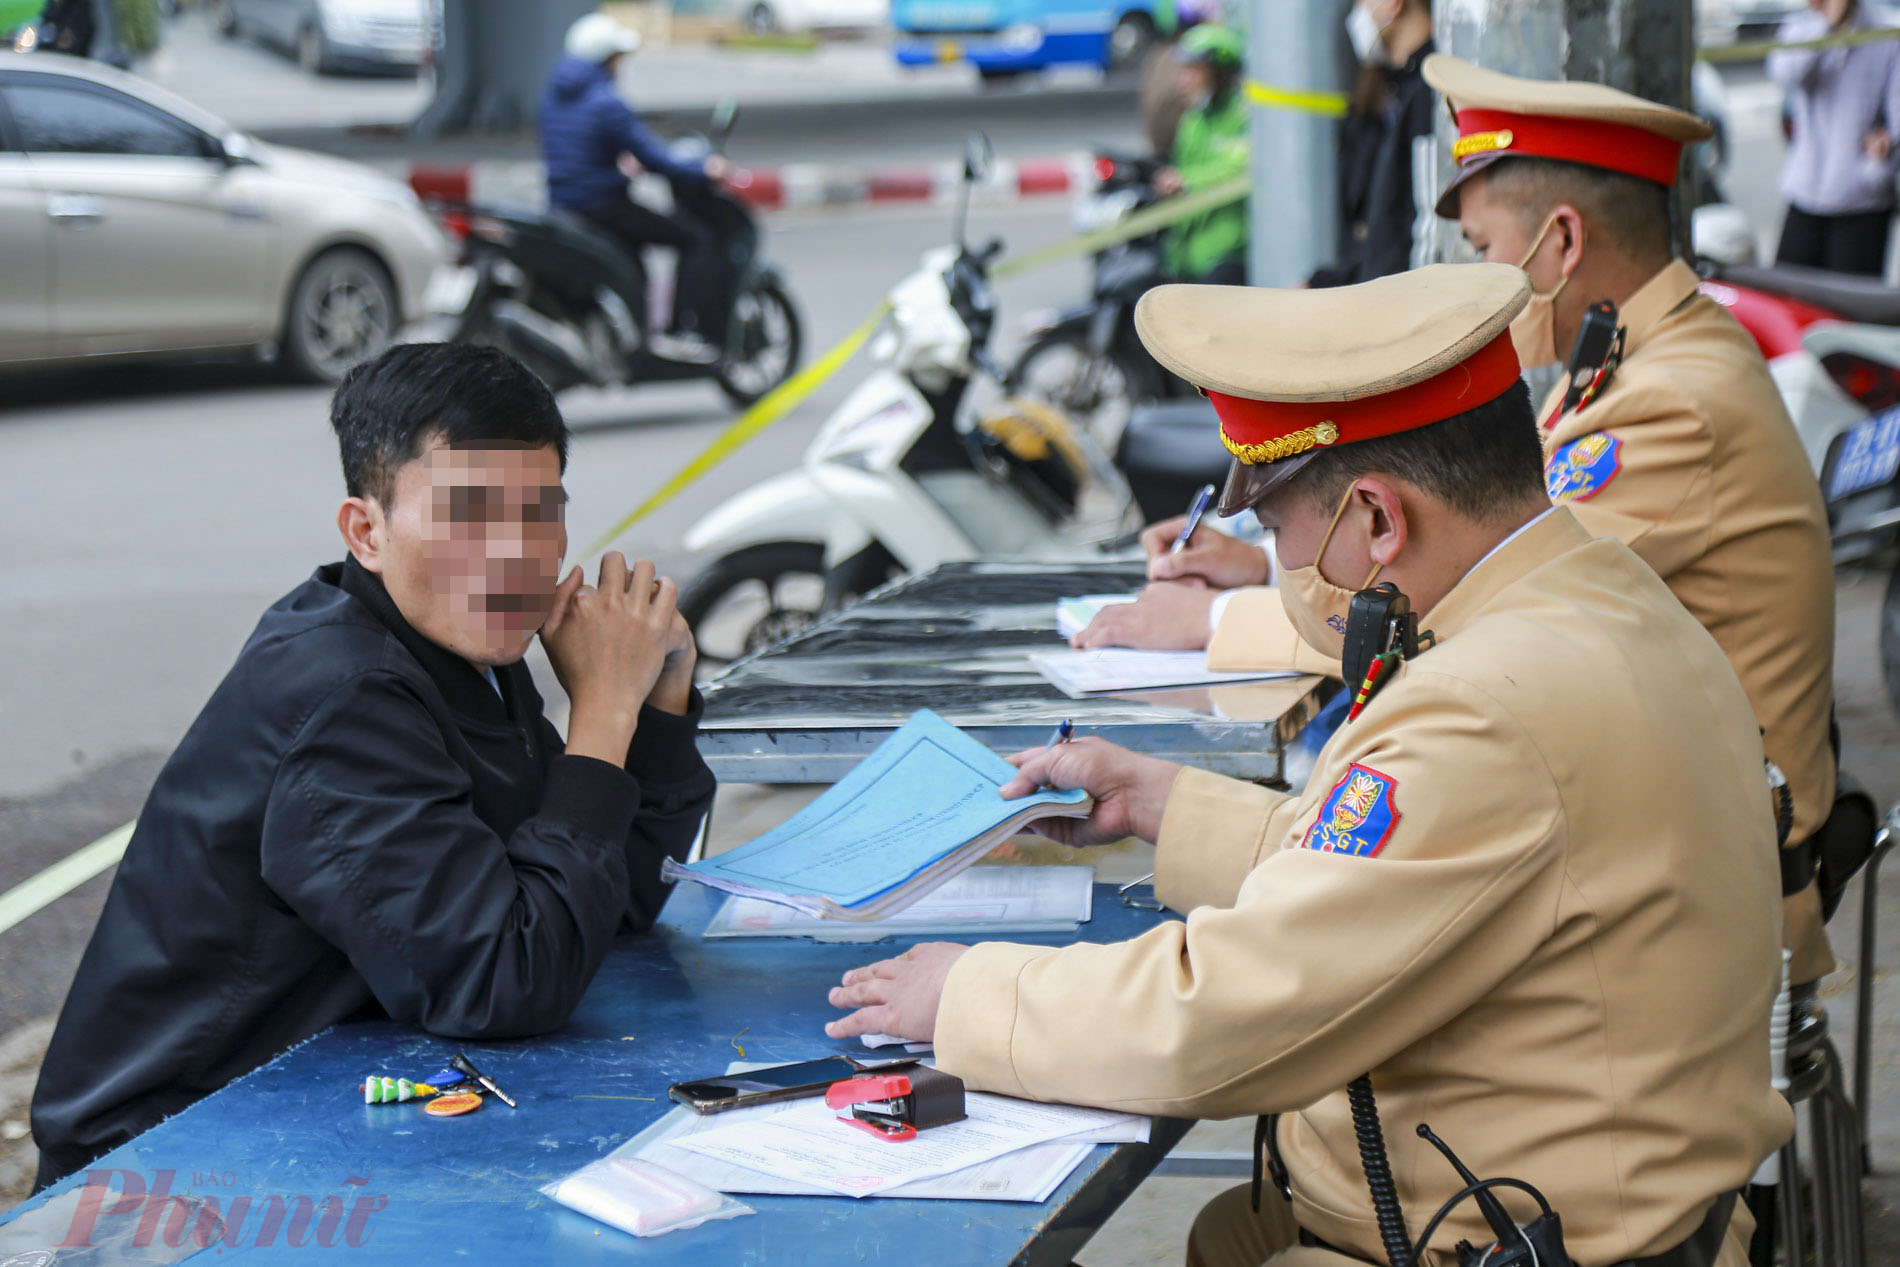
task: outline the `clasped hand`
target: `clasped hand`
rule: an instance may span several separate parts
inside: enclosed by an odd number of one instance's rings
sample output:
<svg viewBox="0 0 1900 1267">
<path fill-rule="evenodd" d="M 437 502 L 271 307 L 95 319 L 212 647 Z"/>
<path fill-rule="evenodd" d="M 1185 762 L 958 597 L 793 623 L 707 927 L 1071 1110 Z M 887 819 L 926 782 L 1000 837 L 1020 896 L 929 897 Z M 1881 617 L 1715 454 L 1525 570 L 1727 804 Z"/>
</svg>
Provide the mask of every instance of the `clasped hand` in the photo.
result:
<svg viewBox="0 0 1900 1267">
<path fill-rule="evenodd" d="M 682 715 L 689 705 L 696 651 L 691 631 L 677 610 L 677 585 L 670 579 L 657 577 L 653 562 L 641 559 L 629 569 L 622 553 L 610 552 L 600 561 L 597 585 L 586 585 L 581 567 L 573 568 L 557 589 L 551 613 L 540 634 L 551 663 L 571 702 L 569 750 L 622 764 L 643 702 Z"/>
</svg>

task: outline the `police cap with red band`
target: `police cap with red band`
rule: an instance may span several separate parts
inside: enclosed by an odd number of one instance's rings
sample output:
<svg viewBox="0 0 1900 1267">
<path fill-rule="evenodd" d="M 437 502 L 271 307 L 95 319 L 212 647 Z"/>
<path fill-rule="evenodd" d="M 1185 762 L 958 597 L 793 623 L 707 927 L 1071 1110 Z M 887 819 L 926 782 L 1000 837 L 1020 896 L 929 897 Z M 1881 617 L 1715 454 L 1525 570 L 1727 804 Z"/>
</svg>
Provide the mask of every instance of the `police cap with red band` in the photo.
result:
<svg viewBox="0 0 1900 1267">
<path fill-rule="evenodd" d="M 1527 157 L 1576 163 L 1622 173 L 1669 187 L 1677 183 L 1683 145 L 1708 139 L 1713 129 L 1697 116 L 1595 83 L 1525 79 L 1488 70 L 1447 54 L 1427 56 L 1422 67 L 1425 80 L 1443 95 L 1460 132 L 1452 151 L 1459 170 L 1437 202 L 1436 213 L 1449 219 L 1459 216 L 1459 186 L 1483 169 L 1507 157 Z"/>
<path fill-rule="evenodd" d="M 1520 380 L 1520 366 L 1507 329 L 1529 298 L 1529 280 L 1521 270 L 1505 264 L 1439 264 L 1343 288 L 1285 290 L 1234 286 L 1166 285 L 1147 292 L 1136 308 L 1137 331 L 1159 363 L 1204 391 L 1219 418 L 1220 440 L 1234 458 L 1218 512 L 1229 515 L 1248 508 L 1329 448 L 1424 427 L 1490 403 Z"/>
</svg>

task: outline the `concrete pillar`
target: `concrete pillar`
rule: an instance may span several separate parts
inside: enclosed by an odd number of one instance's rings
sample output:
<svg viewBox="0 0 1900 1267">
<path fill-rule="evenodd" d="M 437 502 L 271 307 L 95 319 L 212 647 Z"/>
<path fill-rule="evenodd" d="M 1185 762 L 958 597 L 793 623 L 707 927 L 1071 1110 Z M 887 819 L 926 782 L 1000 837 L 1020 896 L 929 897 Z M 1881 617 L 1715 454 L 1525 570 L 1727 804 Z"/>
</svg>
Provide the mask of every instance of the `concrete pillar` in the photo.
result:
<svg viewBox="0 0 1900 1267">
<path fill-rule="evenodd" d="M 559 57 L 566 29 L 575 19 L 595 9 L 597 0 L 442 0 L 442 40 L 435 72 L 435 94 L 414 127 L 419 136 L 436 137 L 453 133 L 513 131 L 532 127 L 550 71 Z"/>
<path fill-rule="evenodd" d="M 1494 70 L 1527 77 L 1583 80 L 1606 84 L 1661 103 L 1689 108 L 1694 25 L 1692 0 L 1434 0 L 1433 11 L 1436 48 Z M 1437 146 L 1432 150 L 1429 180 L 1420 180 L 1421 213 L 1430 215 L 1428 190 L 1442 189 L 1453 168 L 1449 147 L 1457 134 L 1448 114 L 1441 116 Z M 1431 237 L 1418 236 L 1422 254 L 1437 260 L 1469 258 L 1456 226 L 1439 220 Z"/>
<path fill-rule="evenodd" d="M 1337 155 L 1339 131 L 1338 118 L 1305 110 L 1256 106 L 1251 113 L 1252 170 L 1250 279 L 1255 285 L 1288 286 L 1298 283 L 1335 255 L 1339 220 Z M 1340 93 L 1347 87 L 1340 57 L 1347 0 L 1252 0 L 1249 6 L 1247 76 L 1268 88 L 1299 93 Z"/>
</svg>

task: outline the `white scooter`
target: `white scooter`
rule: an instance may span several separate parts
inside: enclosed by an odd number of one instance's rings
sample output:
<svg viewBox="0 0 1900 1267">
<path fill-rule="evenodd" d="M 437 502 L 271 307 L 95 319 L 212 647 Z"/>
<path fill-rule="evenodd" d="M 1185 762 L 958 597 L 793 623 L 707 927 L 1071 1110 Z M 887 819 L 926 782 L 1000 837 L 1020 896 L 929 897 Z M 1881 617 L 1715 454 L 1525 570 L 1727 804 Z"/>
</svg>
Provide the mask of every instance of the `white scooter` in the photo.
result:
<svg viewBox="0 0 1900 1267">
<path fill-rule="evenodd" d="M 712 559 L 684 590 L 679 607 L 699 635 L 702 663 L 717 665 L 771 644 L 896 575 L 977 556 L 1082 553 L 1135 527 L 1129 487 L 1097 444 L 1055 410 L 1032 401 L 1008 401 L 977 416 L 961 407 L 978 372 L 1002 379 L 986 349 L 998 308 L 987 272 L 1002 247 L 995 241 L 980 249 L 964 245 L 927 252 L 919 269 L 888 292 L 889 315 L 867 351 L 874 369 L 827 420 L 797 468 L 741 493 L 702 518 L 685 534 L 686 547 Z M 978 136 L 969 144 L 956 219 L 956 241 L 963 243 L 970 187 L 989 167 L 988 143 Z"/>
</svg>

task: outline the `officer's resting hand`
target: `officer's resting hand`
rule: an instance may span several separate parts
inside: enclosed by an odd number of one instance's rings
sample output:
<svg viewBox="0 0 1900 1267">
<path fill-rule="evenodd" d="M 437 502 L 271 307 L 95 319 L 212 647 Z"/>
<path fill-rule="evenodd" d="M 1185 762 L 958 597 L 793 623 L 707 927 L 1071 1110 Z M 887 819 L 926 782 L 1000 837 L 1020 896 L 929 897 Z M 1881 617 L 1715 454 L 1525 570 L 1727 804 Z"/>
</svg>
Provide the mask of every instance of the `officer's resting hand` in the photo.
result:
<svg viewBox="0 0 1900 1267">
<path fill-rule="evenodd" d="M 934 1024 L 945 981 L 954 963 L 970 948 L 964 945 L 940 942 L 919 944 L 898 957 L 846 972 L 839 987 L 832 988 L 827 998 L 836 1007 L 854 1009 L 850 1014 L 825 1026 L 828 1036 L 845 1039 L 868 1033 L 882 1033 L 912 1041 L 926 1041 L 934 1038 Z"/>
<path fill-rule="evenodd" d="M 1044 819 L 1030 829 L 1060 843 L 1071 845 L 1101 844 L 1133 836 L 1152 841 L 1157 837 L 1170 789 L 1182 765 L 1140 755 L 1099 739 L 1085 739 L 1022 752 L 1008 758 L 1019 770 L 1018 776 L 1000 789 L 1004 799 L 1020 798 L 1047 786 L 1059 789 L 1082 788 L 1094 798 L 1093 810 L 1085 819 Z"/>
<path fill-rule="evenodd" d="M 676 619 L 677 587 L 670 579 L 656 579 L 653 562 L 640 559 L 630 571 L 620 552 L 610 552 L 601 559 L 597 586 L 585 585 L 580 567 L 574 568 L 558 587 L 553 609 L 540 634 L 556 675 L 572 701 L 567 752 L 623 765 L 641 706 L 651 693 L 665 665 Z"/>
<path fill-rule="evenodd" d="M 1182 515 L 1151 525 L 1141 533 L 1140 541 L 1148 558 L 1148 573 L 1151 580 L 1197 580 L 1221 590 L 1270 583 L 1271 567 L 1265 550 L 1203 524 L 1197 526 L 1186 547 L 1178 554 L 1168 553 L 1186 520 Z"/>
<path fill-rule="evenodd" d="M 1111 604 L 1098 612 L 1089 625 L 1070 639 L 1075 648 L 1116 647 L 1179 651 L 1205 649 L 1210 639 L 1209 615 L 1218 591 L 1190 582 L 1161 582 L 1148 585 L 1135 602 Z"/>
</svg>

